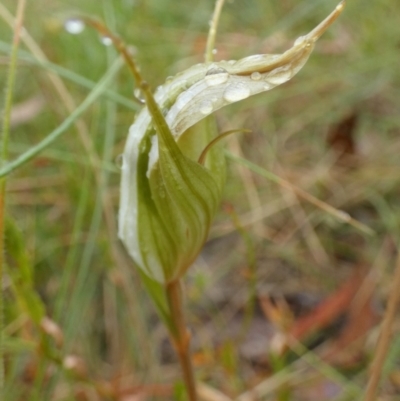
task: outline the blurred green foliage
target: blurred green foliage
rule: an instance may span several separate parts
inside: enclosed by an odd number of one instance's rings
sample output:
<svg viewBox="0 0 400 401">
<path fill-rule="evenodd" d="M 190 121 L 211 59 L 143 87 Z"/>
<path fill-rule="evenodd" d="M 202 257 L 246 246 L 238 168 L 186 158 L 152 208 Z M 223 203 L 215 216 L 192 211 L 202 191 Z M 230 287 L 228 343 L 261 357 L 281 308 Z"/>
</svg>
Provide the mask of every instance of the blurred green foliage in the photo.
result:
<svg viewBox="0 0 400 401">
<path fill-rule="evenodd" d="M 400 115 L 398 111 L 400 80 L 400 32 L 398 0 L 371 2 L 351 0 L 340 18 L 320 41 L 306 66 L 290 83 L 218 112 L 221 131 L 243 127 L 252 129 L 254 133 L 239 138 L 244 157 L 282 176 L 328 203 L 345 211 L 376 230 L 377 236 L 370 238 L 337 221 L 309 204 L 292 200 L 276 185 L 253 175 L 260 210 L 249 204 L 249 194 L 236 165 L 232 164 L 225 197 L 243 220 L 246 212 L 253 211 L 257 222 L 264 224 L 264 235 L 260 236 L 251 224 L 242 223 L 257 244 L 258 283 L 279 292 L 323 291 L 339 282 L 353 266 L 360 264 L 372 266 L 378 255 L 383 274 L 378 293 L 379 300 L 385 300 L 390 277 L 394 246 L 399 240 L 400 217 L 399 190 Z M 5 280 L 7 359 L 6 401 L 29 400 L 70 400 L 93 386 L 101 394 L 99 382 L 123 377 L 132 385 L 169 382 L 168 368 L 161 363 L 162 349 L 160 341 L 165 335 L 131 265 L 115 235 L 119 177 L 117 160 L 138 107 L 131 101 L 134 83 L 127 68 L 122 70 L 110 89 L 82 118 L 91 145 L 101 164 L 93 165 L 75 127 L 71 128 L 37 158 L 9 176 L 7 213 L 18 234 L 8 253 L 9 272 L 29 266 L 36 294 L 26 291 L 26 298 L 40 296 L 47 313 L 60 326 L 64 339 L 63 347 L 49 342 L 62 355 L 79 355 L 85 362 L 90 380 L 81 380 L 74 369 L 63 369 L 41 351 L 39 331 L 32 327 L 28 309 L 15 302 L 19 296 L 10 281 L 18 283 L 25 273 Z M 90 90 L 85 85 L 95 85 L 118 56 L 114 50 L 102 45 L 96 32 L 88 30 L 77 36 L 66 34 L 62 23 L 67 17 L 85 14 L 99 18 L 135 48 L 142 73 L 154 88 L 172 75 L 202 60 L 213 1 L 123 0 L 118 1 L 74 0 L 65 1 L 35 0 L 28 3 L 25 26 L 53 65 L 39 65 L 22 43 L 15 92 L 15 108 L 30 98 L 43 103 L 38 112 L 26 120 L 15 116 L 9 149 L 13 158 L 40 141 L 68 116 L 64 101 L 56 93 L 48 75 L 57 66 L 62 67 L 64 83 L 78 106 Z M 216 59 L 232 59 L 258 53 L 278 53 L 289 47 L 297 37 L 316 25 L 337 4 L 330 0 L 244 0 L 227 1 L 219 27 Z M 228 282 L 232 298 L 250 285 L 238 272 L 246 261 L 248 250 L 227 213 L 222 211 L 204 255 L 188 276 L 188 308 L 200 303 L 218 328 L 224 325 L 225 317 L 210 295 Z M 355 142 L 357 165 L 353 168 L 335 167 L 337 157 L 326 141 L 327 130 L 352 112 L 358 115 L 358 124 L 351 138 Z M 0 82 L 4 83 L 12 33 L 8 25 L 0 17 Z M 199 375 L 206 380 L 215 373 L 214 386 L 224 381 L 215 363 L 200 369 Z M 15 13 L 15 0 L 2 0 L 2 6 Z M 202 325 L 194 315 L 191 319 L 194 332 Z M 245 371 L 224 354 L 225 363 L 235 363 L 235 371 Z M 206 283 L 200 296 L 196 291 L 197 282 Z M 243 378 L 241 391 L 252 381 Z"/>
</svg>

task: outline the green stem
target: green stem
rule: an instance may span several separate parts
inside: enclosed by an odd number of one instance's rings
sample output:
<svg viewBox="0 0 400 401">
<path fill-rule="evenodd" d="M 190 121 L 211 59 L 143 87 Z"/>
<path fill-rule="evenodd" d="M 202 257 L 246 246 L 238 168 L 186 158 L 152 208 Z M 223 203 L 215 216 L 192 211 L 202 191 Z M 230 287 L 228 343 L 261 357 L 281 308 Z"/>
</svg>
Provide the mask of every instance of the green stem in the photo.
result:
<svg viewBox="0 0 400 401">
<path fill-rule="evenodd" d="M 172 328 L 170 331 L 171 339 L 179 359 L 188 396 L 190 401 L 197 401 L 197 397 L 194 374 L 190 352 L 190 335 L 186 327 L 182 305 L 183 305 L 182 298 L 181 282 L 177 280 L 166 285 L 166 293 L 171 313 L 172 323 Z"/>
<path fill-rule="evenodd" d="M 15 21 L 12 49 L 10 58 L 10 62 L 6 87 L 1 140 L 1 149 L 0 166 L 4 164 L 8 156 L 8 147 L 10 127 L 10 122 L 13 94 L 13 90 L 15 79 L 17 60 L 17 55 L 25 6 L 25 0 L 19 0 L 17 7 L 16 22 Z M 4 259 L 5 252 L 4 245 L 5 213 L 6 178 L 0 178 L 0 399 L 3 399 L 5 370 L 4 363 L 3 335 L 4 331 L 4 301 L 2 287 L 5 260 Z"/>
<path fill-rule="evenodd" d="M 122 65 L 122 60 L 118 59 L 107 72 L 92 91 L 89 94 L 81 104 L 53 131 L 40 142 L 21 155 L 11 162 L 0 168 L 0 177 L 4 177 L 20 166 L 26 163 L 45 149 L 70 127 L 74 122 L 106 89 L 109 83 L 111 82 Z"/>
<path fill-rule="evenodd" d="M 213 61 L 213 51 L 214 51 L 217 29 L 221 13 L 224 4 L 224 0 L 216 0 L 215 6 L 212 18 L 210 24 L 210 29 L 208 34 L 205 55 L 205 62 L 209 62 Z"/>
</svg>

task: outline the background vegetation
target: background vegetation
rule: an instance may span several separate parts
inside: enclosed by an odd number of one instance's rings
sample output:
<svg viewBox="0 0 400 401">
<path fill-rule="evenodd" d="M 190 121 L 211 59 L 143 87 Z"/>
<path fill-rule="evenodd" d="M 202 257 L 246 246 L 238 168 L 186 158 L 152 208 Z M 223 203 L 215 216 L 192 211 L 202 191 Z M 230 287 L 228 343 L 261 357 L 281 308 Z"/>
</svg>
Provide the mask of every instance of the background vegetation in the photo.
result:
<svg viewBox="0 0 400 401">
<path fill-rule="evenodd" d="M 258 385 L 259 399 L 284 400 L 362 400 L 381 318 L 392 283 L 400 229 L 400 119 L 398 108 L 400 93 L 398 0 L 371 2 L 350 0 L 342 16 L 321 39 L 306 66 L 292 81 L 276 89 L 217 112 L 221 131 L 248 127 L 253 133 L 227 139 L 228 158 L 229 172 L 224 202 L 205 249 L 186 279 L 188 317 L 193 333 L 196 370 L 205 400 L 225 400 L 218 390 L 232 399 L 251 400 L 242 394 Z M 119 188 L 119 157 L 138 105 L 133 101 L 133 81 L 127 68 L 122 68 L 105 93 L 44 152 L 9 176 L 7 187 L 7 273 L 3 283 L 5 302 L 6 400 L 151 400 L 180 399 L 179 368 L 166 340 L 166 334 L 140 284 L 135 269 L 116 238 Z M 29 42 L 21 43 L 15 89 L 10 146 L 11 160 L 30 148 L 61 124 L 97 83 L 118 57 L 112 48 L 103 46 L 96 33 L 87 29 L 77 37 L 64 32 L 63 20 L 78 13 L 98 17 L 135 48 L 142 72 L 154 88 L 168 77 L 202 60 L 213 1 L 121 0 L 117 2 L 92 0 L 36 0 L 27 3 L 25 28 L 49 61 L 39 61 Z M 216 59 L 235 59 L 258 53 L 280 53 L 327 15 L 337 3 L 330 0 L 235 1 L 226 3 L 219 28 Z M 400 342 L 397 334 L 385 366 L 379 400 L 400 400 Z M 271 172 L 374 229 L 374 236 L 346 223 L 271 179 Z M 0 82 L 5 83 L 12 38 L 5 8 L 15 15 L 15 0 L 3 0 L 0 5 Z M 290 333 L 302 341 L 285 352 L 283 333 Z M 262 169 L 255 172 L 243 160 L 256 164 Z M 65 90 L 56 85 L 54 75 L 62 79 Z M 48 318 L 40 320 L 42 305 Z M 400 320 L 394 327 L 399 334 Z"/>
</svg>

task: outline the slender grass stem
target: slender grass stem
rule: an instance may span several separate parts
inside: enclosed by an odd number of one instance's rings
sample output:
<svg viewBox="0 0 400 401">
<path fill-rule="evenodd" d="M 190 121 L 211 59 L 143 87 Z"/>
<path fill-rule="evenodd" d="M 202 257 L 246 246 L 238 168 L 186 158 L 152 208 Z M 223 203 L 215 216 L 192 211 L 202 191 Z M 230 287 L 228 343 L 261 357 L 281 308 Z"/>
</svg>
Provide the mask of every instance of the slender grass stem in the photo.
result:
<svg viewBox="0 0 400 401">
<path fill-rule="evenodd" d="M 37 58 L 29 52 L 22 50 L 18 50 L 18 60 L 24 64 L 41 69 L 50 74 L 54 73 L 57 74 L 58 78 L 63 78 L 84 89 L 92 90 L 98 83 L 88 78 L 73 71 L 51 62 Z M 119 94 L 111 89 L 104 90 L 103 96 L 128 109 L 136 111 L 139 109 L 138 103 L 129 99 L 129 98 Z M 0 40 L 0 52 L 9 55 L 11 51 L 11 46 L 7 43 Z M 70 112 L 72 112 L 76 107 L 73 107 Z M 1 6 L 0 8 L 0 18 L 1 16 Z"/>
<path fill-rule="evenodd" d="M 373 401 L 376 399 L 376 395 L 380 381 L 383 368 L 388 352 L 393 332 L 393 327 L 396 315 L 396 311 L 400 302 L 400 251 L 399 253 L 396 267 L 395 269 L 393 283 L 383 321 L 382 327 L 371 368 L 371 373 L 365 395 L 364 401 Z"/>
<path fill-rule="evenodd" d="M 191 360 L 190 349 L 190 335 L 186 327 L 183 310 L 181 282 L 178 280 L 167 284 L 166 289 L 167 297 L 171 313 L 172 321 L 171 339 L 178 356 L 182 371 L 188 395 L 189 401 L 197 401 L 197 395 L 194 374 Z"/>
<path fill-rule="evenodd" d="M 5 95 L 5 104 L 3 114 L 3 119 L 1 139 L 1 154 L 0 165 L 4 164 L 8 157 L 8 147 L 10 127 L 10 122 L 12 103 L 17 61 L 17 55 L 26 1 L 24 0 L 19 0 L 17 6 L 16 20 L 14 28 L 14 33 L 7 81 Z M 4 258 L 5 253 L 4 244 L 5 214 L 5 201 L 6 179 L 0 177 L 0 399 L 3 399 L 4 383 L 5 370 L 4 363 L 3 335 L 4 331 L 4 301 L 2 289 L 4 266 L 5 261 Z"/>
<path fill-rule="evenodd" d="M 59 76 L 54 72 L 48 70 L 47 75 L 55 90 L 68 112 L 69 116 L 64 123 L 68 120 L 69 125 L 74 124 L 78 133 L 78 136 L 88 156 L 89 163 L 92 167 L 98 185 L 101 186 L 101 175 L 100 170 L 102 163 L 95 149 L 86 124 L 82 119 L 76 118 L 81 114 L 82 110 L 73 117 L 74 113 L 78 111 L 83 104 L 77 108 L 73 98 Z M 115 237 L 116 228 L 115 225 L 114 214 L 111 202 L 107 193 L 104 193 L 101 199 L 103 212 L 112 244 Z M 25 28 L 21 33 L 21 39 L 36 59 L 42 65 L 48 61 L 46 56 L 39 46 L 29 34 Z M 0 2 L 0 17 L 4 19 L 10 26 L 14 26 L 14 20 L 6 8 Z M 22 159 L 18 158 L 14 164 L 9 163 L 6 167 L 15 168 Z M 98 89 L 98 84 L 96 84 L 86 100 Z M 56 137 L 56 132 L 63 133 L 57 129 L 53 133 Z M 118 254 L 113 246 L 113 254 L 116 255 Z M 41 142 L 42 145 L 47 146 L 48 142 Z M 3 168 L 0 168 L 0 177 L 3 173 Z"/>
<path fill-rule="evenodd" d="M 297 196 L 307 201 L 322 210 L 340 220 L 352 226 L 365 234 L 372 236 L 376 234 L 374 230 L 350 216 L 349 214 L 342 210 L 337 209 L 330 205 L 316 198 L 307 192 L 285 180 L 271 172 L 264 169 L 242 158 L 236 156 L 226 151 L 225 154 L 228 158 L 246 167 L 257 174 L 267 179 L 292 192 Z"/>
<path fill-rule="evenodd" d="M 214 50 L 218 25 L 221 13 L 225 0 L 216 0 L 216 2 L 212 18 L 210 22 L 210 29 L 208 34 L 205 55 L 205 61 L 210 63 L 213 59 Z"/>
<path fill-rule="evenodd" d="M 93 89 L 81 104 L 53 131 L 40 142 L 22 154 L 11 162 L 0 168 L 0 178 L 7 175 L 17 168 L 26 163 L 36 156 L 51 144 L 72 125 L 77 118 L 103 93 L 108 85 L 113 79 L 121 67 L 122 63 L 122 59 L 118 59 L 107 72 L 99 82 L 97 86 Z"/>
</svg>

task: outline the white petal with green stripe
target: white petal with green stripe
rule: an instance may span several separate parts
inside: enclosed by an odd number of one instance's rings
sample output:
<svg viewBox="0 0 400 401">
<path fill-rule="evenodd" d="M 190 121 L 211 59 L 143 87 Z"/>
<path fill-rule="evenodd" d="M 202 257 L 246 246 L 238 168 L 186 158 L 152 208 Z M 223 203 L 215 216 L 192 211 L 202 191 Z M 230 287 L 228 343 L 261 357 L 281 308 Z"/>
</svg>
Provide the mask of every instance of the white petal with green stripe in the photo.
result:
<svg viewBox="0 0 400 401">
<path fill-rule="evenodd" d="M 146 104 L 131 127 L 123 157 L 119 222 L 119 235 L 133 259 L 149 278 L 164 284 L 180 277 L 195 259 L 206 239 L 211 223 L 220 201 L 225 175 L 224 162 L 219 143 L 213 146 L 207 155 L 204 166 L 197 162 L 202 151 L 216 135 L 216 126 L 211 114 L 222 107 L 261 92 L 269 90 L 291 79 L 304 65 L 313 49 L 315 42 L 340 13 L 343 7 L 342 1 L 333 13 L 307 35 L 298 38 L 292 48 L 280 55 L 257 55 L 234 61 L 199 64 L 179 74 L 158 89 L 153 98 L 144 86 Z"/>
</svg>

